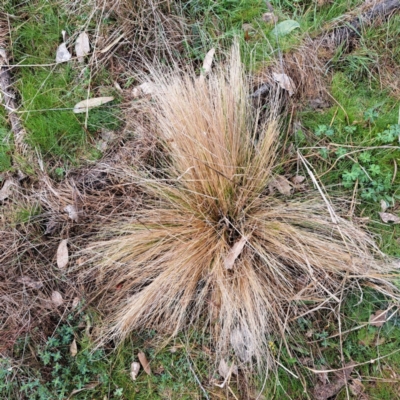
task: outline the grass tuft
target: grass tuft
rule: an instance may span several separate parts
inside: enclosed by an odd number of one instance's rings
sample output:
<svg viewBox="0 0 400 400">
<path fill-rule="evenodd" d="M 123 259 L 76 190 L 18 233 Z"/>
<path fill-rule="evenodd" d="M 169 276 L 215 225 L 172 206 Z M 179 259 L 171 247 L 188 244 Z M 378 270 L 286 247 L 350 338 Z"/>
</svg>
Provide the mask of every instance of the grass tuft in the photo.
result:
<svg viewBox="0 0 400 400">
<path fill-rule="evenodd" d="M 148 132 L 154 132 L 163 150 L 157 168 L 145 165 L 125 171 L 142 190 L 146 205 L 130 217 L 117 217 L 113 226 L 107 226 L 103 238 L 89 246 L 85 252 L 91 254 L 98 287 L 111 292 L 106 305 L 117 310 L 109 318 L 109 334 L 115 339 L 123 339 L 134 330 L 149 328 L 174 335 L 189 325 L 201 326 L 212 333 L 217 357 L 228 357 L 234 353 L 242 365 L 256 361 L 258 366 L 271 367 L 276 353 L 271 348 L 271 341 L 291 330 L 287 321 L 299 310 L 305 311 L 326 302 L 340 302 L 342 288 L 355 280 L 386 284 L 385 275 L 389 269 L 370 236 L 351 222 L 337 215 L 332 205 L 316 192 L 284 198 L 271 192 L 268 188 L 276 177 L 277 145 L 279 134 L 279 95 L 267 99 L 268 116 L 252 109 L 247 92 L 248 85 L 241 66 L 238 46 L 234 46 L 230 61 L 225 67 L 218 67 L 208 79 L 196 78 L 193 74 L 176 71 L 165 73 L 156 68 L 151 70 L 154 83 L 158 89 L 149 105 L 150 109 Z"/>
</svg>

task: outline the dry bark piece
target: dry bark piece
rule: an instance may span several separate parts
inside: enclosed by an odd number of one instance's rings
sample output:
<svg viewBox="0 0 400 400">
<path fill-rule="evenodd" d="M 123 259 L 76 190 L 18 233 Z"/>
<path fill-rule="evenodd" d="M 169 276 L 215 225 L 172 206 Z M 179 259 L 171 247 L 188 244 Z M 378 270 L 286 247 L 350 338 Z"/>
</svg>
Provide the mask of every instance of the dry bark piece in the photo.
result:
<svg viewBox="0 0 400 400">
<path fill-rule="evenodd" d="M 379 212 L 381 219 L 384 223 L 388 223 L 392 222 L 392 223 L 396 224 L 400 223 L 400 217 L 397 216 L 393 214 L 384 212 Z"/>
<path fill-rule="evenodd" d="M 131 364 L 130 375 L 133 381 L 135 381 L 140 369 L 140 363 L 136 362 L 132 362 Z"/>
<path fill-rule="evenodd" d="M 35 281 L 31 278 L 28 276 L 23 276 L 16 281 L 27 286 L 28 287 L 35 289 L 39 289 L 43 287 L 43 283 L 39 281 Z"/>
<path fill-rule="evenodd" d="M 148 361 L 144 352 L 139 352 L 138 355 L 139 360 L 145 372 L 149 375 L 151 375 L 152 374 L 149 362 Z"/>
<path fill-rule="evenodd" d="M 67 244 L 68 240 L 69 239 L 65 239 L 60 242 L 60 243 L 57 250 L 57 265 L 59 269 L 63 269 L 67 266 L 69 257 Z"/>
<path fill-rule="evenodd" d="M 74 339 L 71 344 L 70 347 L 70 354 L 73 358 L 74 357 L 76 356 L 78 351 L 77 346 L 76 340 Z"/>
<path fill-rule="evenodd" d="M 369 322 L 371 326 L 380 327 L 386 322 L 387 316 L 387 310 L 378 310 L 378 311 L 370 316 Z"/>
<path fill-rule="evenodd" d="M 234 244 L 230 250 L 225 260 L 224 261 L 224 265 L 226 269 L 232 269 L 235 261 L 241 253 L 248 239 L 248 237 L 244 236 Z"/>
<path fill-rule="evenodd" d="M 63 305 L 64 301 L 62 295 L 57 291 L 53 291 L 51 296 L 51 300 L 53 304 L 57 307 Z"/>
</svg>

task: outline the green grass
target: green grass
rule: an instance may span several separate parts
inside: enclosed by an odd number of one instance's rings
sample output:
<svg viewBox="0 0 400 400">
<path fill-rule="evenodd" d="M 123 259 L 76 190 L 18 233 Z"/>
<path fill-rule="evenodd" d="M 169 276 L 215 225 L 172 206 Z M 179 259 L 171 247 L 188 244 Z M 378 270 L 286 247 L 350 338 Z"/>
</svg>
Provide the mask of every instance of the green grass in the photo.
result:
<svg viewBox="0 0 400 400">
<path fill-rule="evenodd" d="M 48 64 L 54 64 L 56 51 L 62 39 L 61 30 L 66 30 L 69 36 L 80 30 L 80 19 L 66 14 L 61 7 L 41 0 L 37 0 L 20 7 L 15 7 L 14 12 L 21 16 L 20 21 L 13 31 L 13 39 L 14 63 L 20 65 L 16 71 L 16 86 L 21 97 L 21 116 L 27 132 L 26 142 L 33 148 L 37 148 L 45 159 L 60 165 L 77 165 L 81 159 L 98 159 L 99 153 L 94 151 L 99 132 L 103 129 L 115 130 L 120 126 L 119 113 L 113 102 L 100 109 L 89 111 L 87 122 L 85 114 L 73 114 L 72 109 L 76 103 L 88 97 L 116 95 L 108 74 L 104 69 L 93 79 L 88 68 L 74 60 L 62 64 L 46 66 Z M 70 46 L 70 52 L 73 47 L 73 42 Z"/>
<path fill-rule="evenodd" d="M 311 151 L 319 156 L 313 164 L 321 175 L 322 181 L 326 187 L 334 187 L 341 192 L 341 197 L 345 192 L 349 198 L 355 189 L 357 196 L 358 204 L 356 213 L 371 219 L 370 228 L 380 236 L 382 250 L 391 255 L 400 256 L 398 241 L 400 231 L 398 225 L 382 224 L 378 214 L 381 210 L 380 201 L 385 201 L 390 208 L 400 199 L 400 178 L 396 171 L 400 158 L 399 137 L 400 131 L 398 102 L 375 84 L 371 87 L 366 80 L 355 82 L 344 72 L 338 72 L 333 75 L 331 91 L 337 102 L 330 108 L 322 112 L 306 111 L 302 113 L 302 122 L 311 135 L 307 137 L 302 132 L 298 132 L 299 145 L 313 147 Z M 393 148 L 381 148 L 389 145 Z"/>
<path fill-rule="evenodd" d="M 12 164 L 12 135 L 10 129 L 8 125 L 5 111 L 2 106 L 0 109 L 0 173 L 11 169 Z"/>
</svg>

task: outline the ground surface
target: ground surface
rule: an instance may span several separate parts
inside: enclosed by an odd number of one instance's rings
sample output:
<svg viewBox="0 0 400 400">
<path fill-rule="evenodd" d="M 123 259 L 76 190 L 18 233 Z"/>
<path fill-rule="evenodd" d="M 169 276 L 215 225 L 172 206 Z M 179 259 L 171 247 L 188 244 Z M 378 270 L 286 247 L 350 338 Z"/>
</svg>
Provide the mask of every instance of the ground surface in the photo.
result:
<svg viewBox="0 0 400 400">
<path fill-rule="evenodd" d="M 342 199 L 348 217 L 370 229 L 383 253 L 400 258 L 400 176 L 398 172 L 400 127 L 400 13 L 398 8 L 359 27 L 357 34 L 343 41 L 333 38 L 339 27 L 346 27 L 360 15 L 365 15 L 377 2 L 353 0 L 329 1 L 194 0 L 181 2 L 141 0 L 67 2 L 38 0 L 23 2 L 2 0 L 0 46 L 6 49 L 12 92 L 23 132 L 22 146 L 3 102 L 0 111 L 0 277 L 0 397 L 6 399 L 284 399 L 400 399 L 400 319 L 396 303 L 369 287 L 349 290 L 340 305 L 322 311 L 314 316 L 304 315 L 297 318 L 297 333 L 289 353 L 280 340 L 270 343 L 282 366 L 266 380 L 254 372 L 252 377 L 232 374 L 228 382 L 214 359 L 208 335 L 192 329 L 161 347 L 163 337 L 155 331 L 136 332 L 115 351 L 113 343 L 95 348 L 99 327 L 107 309 L 96 307 L 95 284 L 88 286 L 59 265 L 62 257 L 56 253 L 62 240 L 67 239 L 70 254 L 78 251 L 118 209 L 130 213 L 139 201 L 134 189 L 113 171 L 142 157 L 151 157 L 152 147 L 132 127 L 132 119 L 142 117 L 135 107 L 140 100 L 135 93 L 139 74 L 146 73 L 146 62 L 157 60 L 166 65 L 174 58 L 182 67 L 193 64 L 200 74 L 205 55 L 213 46 L 217 51 L 213 62 L 223 62 L 234 38 L 239 38 L 243 62 L 254 83 L 254 92 L 261 87 L 272 68 L 282 68 L 293 80 L 297 90 L 292 97 L 287 96 L 287 115 L 280 151 L 284 158 L 279 173 L 287 177 L 306 175 L 298 161 L 298 151 L 307 159 L 330 196 Z M 74 105 L 87 98 L 112 96 L 113 100 L 86 113 L 73 114 Z M 88 33 L 91 52 L 80 61 L 75 57 L 74 46 L 80 32 Z M 62 42 L 61 30 L 67 31 L 66 45 L 73 56 L 68 62 L 55 63 L 57 48 Z M 132 361 L 145 365 L 141 351 L 150 362 L 151 371 L 142 368 L 134 382 L 130 376 Z M 353 362 L 346 385 L 337 369 L 342 361 Z M 313 188 L 308 179 L 300 192 Z"/>
</svg>

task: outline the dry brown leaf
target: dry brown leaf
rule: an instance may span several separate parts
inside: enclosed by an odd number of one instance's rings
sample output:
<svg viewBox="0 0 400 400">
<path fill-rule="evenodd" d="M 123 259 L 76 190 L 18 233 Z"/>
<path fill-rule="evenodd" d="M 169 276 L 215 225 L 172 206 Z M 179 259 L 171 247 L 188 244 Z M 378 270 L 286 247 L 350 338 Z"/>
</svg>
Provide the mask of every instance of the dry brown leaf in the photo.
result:
<svg viewBox="0 0 400 400">
<path fill-rule="evenodd" d="M 84 61 L 84 57 L 88 55 L 90 53 L 90 49 L 89 38 L 86 32 L 81 32 L 77 38 L 75 44 L 75 51 L 79 61 L 82 62 Z"/>
<path fill-rule="evenodd" d="M 133 88 L 132 91 L 132 97 L 135 98 L 139 98 L 146 95 L 151 95 L 155 93 L 157 88 L 155 84 L 151 82 L 145 82 L 140 85 Z"/>
<path fill-rule="evenodd" d="M 80 389 L 76 389 L 72 391 L 67 399 L 68 400 L 70 399 L 76 394 L 86 390 L 90 390 L 93 389 L 99 385 L 99 382 L 94 382 L 87 384 Z M 107 397 L 106 398 L 107 400 Z"/>
<path fill-rule="evenodd" d="M 51 296 L 51 300 L 53 304 L 57 307 L 63 305 L 64 301 L 62 295 L 57 291 L 53 291 Z"/>
<path fill-rule="evenodd" d="M 358 397 L 359 396 L 363 393 L 364 389 L 364 387 L 360 379 L 353 379 L 349 386 L 350 391 L 353 395 Z"/>
<path fill-rule="evenodd" d="M 12 186 L 16 184 L 15 183 L 12 179 L 7 179 L 4 183 L 2 188 L 0 191 L 0 201 L 4 201 L 5 200 L 11 195 L 12 191 Z"/>
<path fill-rule="evenodd" d="M 381 210 L 384 214 L 387 209 L 388 207 L 388 205 L 386 201 L 382 199 L 380 202 Z"/>
<path fill-rule="evenodd" d="M 145 372 L 149 375 L 153 374 L 151 372 L 151 370 L 150 365 L 148 361 L 144 352 L 139 352 L 138 355 L 139 360 Z"/>
<path fill-rule="evenodd" d="M 221 359 L 218 370 L 219 375 L 223 378 L 225 379 L 228 375 L 230 371 L 230 369 L 227 363 L 224 359 Z"/>
<path fill-rule="evenodd" d="M 296 185 L 301 184 L 305 179 L 305 177 L 303 176 L 299 176 L 297 175 L 292 178 L 291 179 L 292 183 Z"/>
<path fill-rule="evenodd" d="M 396 224 L 400 223 L 400 217 L 397 216 L 393 214 L 384 212 L 379 212 L 380 217 L 383 222 L 388 223 L 392 222 L 392 223 Z"/>
<path fill-rule="evenodd" d="M 202 73 L 203 75 L 207 75 L 211 70 L 211 68 L 215 52 L 215 48 L 211 48 L 207 53 L 204 59 L 202 69 Z"/>
<path fill-rule="evenodd" d="M 233 363 L 230 367 L 228 364 L 224 359 L 221 359 L 218 370 L 219 375 L 223 378 L 225 379 L 229 377 L 232 374 L 238 375 L 238 369 L 236 365 L 234 364 Z"/>
<path fill-rule="evenodd" d="M 64 211 L 68 213 L 69 218 L 75 222 L 78 222 L 79 218 L 78 216 L 78 212 L 74 206 L 72 205 L 67 205 L 64 209 Z"/>
<path fill-rule="evenodd" d="M 69 257 L 67 244 L 68 240 L 69 239 L 65 239 L 60 242 L 60 243 L 57 250 L 57 265 L 59 269 L 63 269 L 67 266 Z"/>
<path fill-rule="evenodd" d="M 74 107 L 73 112 L 76 113 L 84 113 L 91 109 L 92 108 L 98 107 L 114 100 L 114 97 L 110 96 L 106 97 L 99 97 L 87 99 L 77 103 Z"/>
<path fill-rule="evenodd" d="M 271 194 L 274 192 L 274 189 L 277 189 L 279 193 L 284 194 L 282 195 L 291 196 L 292 186 L 291 184 L 284 176 L 278 175 L 270 182 L 269 186 L 269 190 Z"/>
<path fill-rule="evenodd" d="M 387 316 L 387 310 L 379 310 L 370 316 L 369 322 L 371 326 L 380 327 L 386 322 Z"/>
<path fill-rule="evenodd" d="M 336 378 L 331 380 L 331 383 L 318 383 L 315 387 L 313 391 L 315 400 L 327 400 L 331 398 L 337 394 L 343 387 L 349 379 L 352 372 L 354 368 L 354 362 L 350 362 L 345 369 L 336 373 Z M 326 374 L 323 371 L 322 374 Z"/>
<path fill-rule="evenodd" d="M 71 54 L 68 50 L 65 43 L 63 43 L 57 48 L 56 55 L 56 63 L 60 63 L 68 61 L 71 59 Z"/>
<path fill-rule="evenodd" d="M 76 309 L 78 306 L 80 302 L 80 298 L 78 297 L 74 297 L 73 301 L 72 302 L 71 308 L 74 309 Z"/>
<path fill-rule="evenodd" d="M 78 351 L 77 346 L 76 340 L 74 339 L 71 344 L 70 347 L 70 354 L 73 358 L 74 357 L 76 356 Z"/>
<path fill-rule="evenodd" d="M 28 276 L 23 276 L 16 281 L 27 286 L 28 287 L 35 289 L 39 289 L 43 287 L 43 283 L 39 281 L 35 281 L 31 278 Z"/>
<path fill-rule="evenodd" d="M 267 12 L 262 15 L 262 18 L 264 22 L 272 24 L 276 23 L 278 21 L 278 17 L 272 12 Z"/>
<path fill-rule="evenodd" d="M 248 236 L 244 236 L 234 244 L 230 250 L 225 260 L 224 261 L 224 265 L 226 269 L 232 269 L 235 261 L 241 253 L 248 239 Z"/>
<path fill-rule="evenodd" d="M 295 92 L 295 86 L 293 81 L 288 75 L 284 74 L 279 74 L 274 72 L 272 75 L 275 82 L 277 82 L 280 87 L 289 92 L 289 96 L 292 96 Z"/>
<path fill-rule="evenodd" d="M 46 224 L 46 229 L 44 234 L 46 235 L 53 234 L 56 229 L 59 225 L 59 224 L 56 219 L 52 218 L 50 218 L 50 219 Z"/>
<path fill-rule="evenodd" d="M 62 33 L 63 39 L 63 43 L 60 44 L 57 49 L 56 54 L 56 63 L 60 63 L 68 61 L 72 58 L 71 54 L 68 50 L 66 46 L 65 39 L 66 32 L 63 29 Z"/>
<path fill-rule="evenodd" d="M 132 362 L 131 365 L 130 375 L 133 381 L 135 381 L 140 369 L 140 363 L 136 362 Z"/>
</svg>

